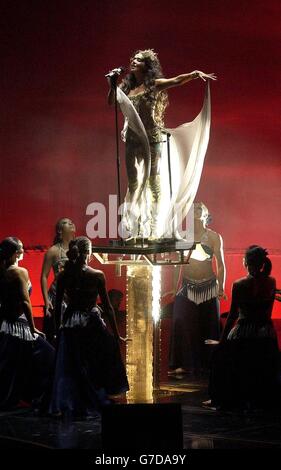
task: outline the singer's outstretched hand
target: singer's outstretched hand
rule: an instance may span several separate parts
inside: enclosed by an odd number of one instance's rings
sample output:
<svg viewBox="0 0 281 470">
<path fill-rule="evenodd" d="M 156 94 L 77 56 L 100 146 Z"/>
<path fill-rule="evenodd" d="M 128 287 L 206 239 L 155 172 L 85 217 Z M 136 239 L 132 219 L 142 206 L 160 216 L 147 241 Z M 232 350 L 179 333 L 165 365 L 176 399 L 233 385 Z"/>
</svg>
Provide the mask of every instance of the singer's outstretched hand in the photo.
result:
<svg viewBox="0 0 281 470">
<path fill-rule="evenodd" d="M 194 77 L 196 78 L 200 78 L 204 81 L 208 80 L 206 79 L 217 80 L 217 78 L 215 74 L 213 73 L 208 74 L 198 70 L 197 70 L 193 72 L 191 72 L 195 75 L 198 75 Z"/>
</svg>

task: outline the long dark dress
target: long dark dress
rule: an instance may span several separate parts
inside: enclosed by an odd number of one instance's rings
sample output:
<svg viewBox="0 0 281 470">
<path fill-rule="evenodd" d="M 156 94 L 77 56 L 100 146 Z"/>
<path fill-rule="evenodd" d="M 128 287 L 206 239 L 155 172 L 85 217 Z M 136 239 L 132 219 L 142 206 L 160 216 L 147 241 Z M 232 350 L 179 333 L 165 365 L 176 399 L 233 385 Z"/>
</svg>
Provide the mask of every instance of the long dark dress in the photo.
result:
<svg viewBox="0 0 281 470">
<path fill-rule="evenodd" d="M 17 287 L 17 280 L 14 282 L 8 282 L 1 280 L 0 285 L 1 297 L 0 320 L 0 409 L 7 409 L 15 406 L 22 400 L 32 403 L 37 407 L 41 407 L 43 398 L 50 384 L 54 361 L 55 352 L 53 347 L 45 340 L 37 334 L 33 336 L 26 318 L 22 311 L 20 304 L 16 305 L 13 301 Z"/>
<path fill-rule="evenodd" d="M 44 308 L 43 327 L 43 332 L 45 333 L 47 341 L 54 346 L 55 344 L 55 328 L 54 311 L 56 299 L 56 280 L 58 275 L 63 269 L 65 264 L 68 259 L 64 250 L 60 244 L 59 247 L 59 258 L 54 262 L 52 266 L 55 278 L 49 288 L 48 293 L 48 299 L 52 302 L 53 308 L 50 313 L 52 314 L 49 317 L 46 313 L 46 311 Z M 66 298 L 62 303 L 61 310 L 62 315 L 66 308 Z"/>
<path fill-rule="evenodd" d="M 89 298 L 89 293 L 84 284 L 82 275 L 81 282 L 74 292 L 67 292 L 69 303 L 63 317 L 63 323 L 59 333 L 57 356 L 52 398 L 50 409 L 50 413 L 64 413 L 76 416 L 84 416 L 92 412 L 99 411 L 103 405 L 109 403 L 108 396 L 123 393 L 129 389 L 125 369 L 121 357 L 118 341 L 108 330 L 100 315 L 100 311 L 96 304 L 93 305 L 90 299 L 86 307 L 83 298 Z M 91 293 L 91 298 L 97 298 L 98 292 Z M 84 274 L 88 271 L 86 267 Z M 84 308 L 81 307 L 84 302 Z"/>
<path fill-rule="evenodd" d="M 216 276 L 214 275 L 208 279 L 195 280 L 184 278 L 181 287 L 176 295 L 173 310 L 172 327 L 169 352 L 169 369 L 183 368 L 186 372 L 201 373 L 209 370 L 210 354 L 210 347 L 206 346 L 204 341 L 210 338 L 218 340 L 220 333 L 220 320 L 218 294 L 218 285 Z M 209 257 L 205 262 L 211 264 L 214 253 L 212 248 L 201 243 L 203 250 L 207 253 Z"/>
<path fill-rule="evenodd" d="M 231 308 L 224 331 L 221 343 L 217 347 L 213 354 L 212 364 L 209 387 L 209 393 L 213 404 L 225 408 L 242 408 L 249 407 L 267 408 L 280 406 L 280 357 L 276 334 L 271 318 L 275 291 L 275 278 L 260 276 L 256 278 L 250 275 L 235 282 L 233 286 Z M 238 318 L 235 326 L 231 329 L 233 322 Z"/>
</svg>

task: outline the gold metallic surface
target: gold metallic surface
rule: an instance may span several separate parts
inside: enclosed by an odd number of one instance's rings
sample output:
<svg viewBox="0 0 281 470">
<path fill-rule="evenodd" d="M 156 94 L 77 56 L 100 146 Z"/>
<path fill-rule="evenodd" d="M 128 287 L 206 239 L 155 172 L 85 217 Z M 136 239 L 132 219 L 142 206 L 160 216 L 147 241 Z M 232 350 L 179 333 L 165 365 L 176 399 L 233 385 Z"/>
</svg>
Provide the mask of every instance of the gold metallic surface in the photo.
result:
<svg viewBox="0 0 281 470">
<path fill-rule="evenodd" d="M 127 343 L 127 371 L 130 388 L 130 390 L 127 394 L 127 399 L 128 403 L 149 402 L 153 402 L 153 327 L 152 306 L 153 292 L 152 294 L 153 267 L 149 266 L 127 266 L 127 336 L 133 340 Z"/>
</svg>

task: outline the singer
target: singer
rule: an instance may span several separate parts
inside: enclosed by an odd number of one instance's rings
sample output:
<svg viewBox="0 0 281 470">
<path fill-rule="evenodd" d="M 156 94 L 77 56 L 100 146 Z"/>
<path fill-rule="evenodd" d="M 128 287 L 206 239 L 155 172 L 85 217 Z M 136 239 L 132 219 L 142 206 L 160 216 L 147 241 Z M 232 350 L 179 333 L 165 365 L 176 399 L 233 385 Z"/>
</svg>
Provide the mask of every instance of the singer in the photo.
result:
<svg viewBox="0 0 281 470">
<path fill-rule="evenodd" d="M 207 79 L 216 80 L 215 74 L 207 74 L 201 71 L 196 70 L 190 73 L 185 73 L 172 78 L 164 78 L 160 62 L 157 53 L 152 49 L 146 50 L 139 50 L 134 54 L 130 60 L 130 73 L 125 76 L 120 85 L 121 90 L 127 95 L 137 111 L 146 131 L 149 142 L 151 158 L 151 166 L 148 181 L 148 192 L 150 199 L 149 203 L 150 211 L 149 238 L 152 242 L 158 239 L 157 226 L 159 211 L 160 195 L 160 174 L 159 169 L 160 165 L 162 136 L 161 132 L 164 126 L 163 118 L 168 101 L 167 89 L 173 87 L 185 84 L 194 79 L 200 78 L 205 81 Z M 145 163 L 143 156 L 143 146 L 135 132 L 129 127 L 126 134 L 126 165 L 128 181 L 128 190 L 126 198 L 127 203 L 133 201 L 139 188 L 138 168 L 142 161 Z M 111 106 L 114 102 L 115 82 L 119 74 L 112 74 L 110 81 L 110 88 L 108 96 L 108 102 Z M 141 214 L 145 208 L 140 205 L 138 213 Z M 140 226 L 137 236 L 143 237 Z M 128 230 L 130 233 L 130 226 Z"/>
</svg>

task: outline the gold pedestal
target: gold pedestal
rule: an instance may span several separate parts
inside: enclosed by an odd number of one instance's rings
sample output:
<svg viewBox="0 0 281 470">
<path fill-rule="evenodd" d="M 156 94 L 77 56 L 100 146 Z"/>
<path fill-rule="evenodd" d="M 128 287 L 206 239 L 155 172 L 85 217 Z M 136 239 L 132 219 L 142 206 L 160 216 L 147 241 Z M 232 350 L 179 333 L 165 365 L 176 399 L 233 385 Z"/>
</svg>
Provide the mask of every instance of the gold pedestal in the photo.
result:
<svg viewBox="0 0 281 470">
<path fill-rule="evenodd" d="M 152 246 L 129 246 L 119 245 L 108 247 L 93 247 L 93 253 L 102 264 L 114 264 L 120 277 L 122 265 L 126 267 L 127 291 L 127 336 L 130 340 L 126 346 L 126 366 L 130 389 L 127 393 L 127 403 L 153 403 L 153 391 L 159 388 L 159 382 L 161 355 L 160 350 L 160 306 L 161 284 L 161 266 L 179 265 L 188 263 L 191 252 L 195 245 L 191 247 L 182 243 L 178 247 L 175 241 L 167 245 L 163 244 Z"/>
<path fill-rule="evenodd" d="M 160 267 L 148 266 L 135 266 L 127 266 L 127 336 L 132 340 L 127 343 L 127 372 L 130 388 L 127 394 L 127 399 L 128 403 L 146 402 L 153 402 L 154 377 L 155 378 L 154 368 L 159 365 L 153 364 L 154 352 L 154 340 L 156 324 L 159 320 L 160 278 Z"/>
</svg>

